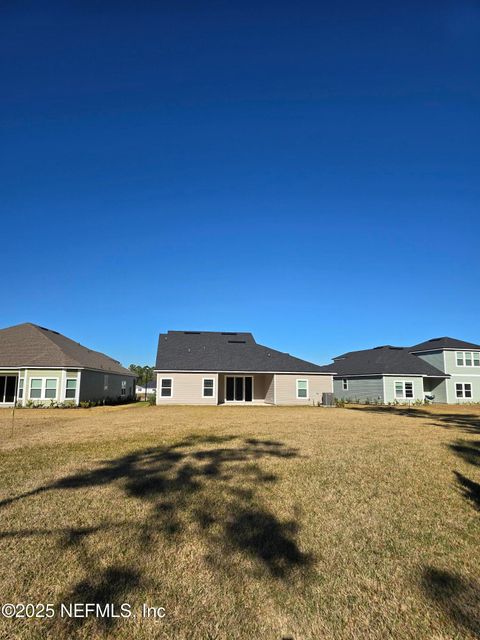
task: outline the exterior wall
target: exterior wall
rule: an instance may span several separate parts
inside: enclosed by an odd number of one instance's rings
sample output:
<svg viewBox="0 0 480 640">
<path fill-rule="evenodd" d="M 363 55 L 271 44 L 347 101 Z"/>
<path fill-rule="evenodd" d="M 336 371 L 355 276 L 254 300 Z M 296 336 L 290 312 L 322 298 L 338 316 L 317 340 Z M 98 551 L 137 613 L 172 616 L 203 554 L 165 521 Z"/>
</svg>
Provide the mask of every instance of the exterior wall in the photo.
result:
<svg viewBox="0 0 480 640">
<path fill-rule="evenodd" d="M 480 367 L 476 366 L 457 366 L 456 361 L 456 354 L 457 350 L 445 350 L 426 354 L 422 354 L 421 358 L 426 359 L 439 368 L 452 376 L 444 382 L 439 390 L 439 394 L 435 391 L 435 402 L 447 402 L 451 404 L 464 403 L 480 402 Z M 472 387 L 472 398 L 456 398 L 456 383 L 470 383 Z M 472 349 L 458 349 L 458 351 L 476 352 Z"/>
<path fill-rule="evenodd" d="M 219 384 L 218 403 L 222 405 L 225 401 L 225 378 L 228 376 L 253 376 L 253 403 L 257 402 L 262 404 L 266 402 L 266 396 L 270 389 L 272 389 L 270 393 L 271 397 L 270 403 L 273 403 L 273 374 L 267 374 L 246 372 L 244 373 L 219 373 Z"/>
<path fill-rule="evenodd" d="M 81 370 L 80 395 L 80 401 L 100 402 L 108 399 L 116 401 L 122 398 L 121 393 L 121 388 L 122 381 L 126 381 L 126 394 L 125 399 L 134 396 L 135 382 L 135 378 L 127 375 L 100 372 L 87 370 Z M 105 383 L 105 376 L 108 376 L 108 384 Z"/>
<path fill-rule="evenodd" d="M 384 400 L 386 403 L 395 401 L 402 403 L 411 403 L 417 400 L 424 401 L 424 391 L 423 378 L 419 376 L 384 376 L 384 381 L 385 395 Z M 395 397 L 395 381 L 413 382 L 413 391 L 414 397 L 410 399 L 399 399 Z"/>
<path fill-rule="evenodd" d="M 275 402 L 275 379 L 274 375 L 271 375 L 271 379 L 267 382 L 265 392 L 265 403 L 270 404 L 274 404 Z"/>
<path fill-rule="evenodd" d="M 322 403 L 322 394 L 325 392 L 333 392 L 333 377 L 330 375 L 321 375 L 309 374 L 305 375 L 299 374 L 275 374 L 275 404 L 280 405 L 309 405 Z M 308 398 L 299 400 L 296 396 L 296 383 L 297 379 L 308 380 Z"/>
<path fill-rule="evenodd" d="M 176 404 L 215 405 L 217 404 L 217 391 L 219 387 L 219 376 L 215 373 L 182 373 L 174 372 L 172 373 L 157 373 L 157 394 L 156 401 L 157 405 Z M 214 396 L 206 398 L 202 397 L 203 389 L 203 378 L 213 378 L 215 382 Z M 172 378 L 172 397 L 161 397 L 161 378 Z"/>
<path fill-rule="evenodd" d="M 425 393 L 431 393 L 435 396 L 434 403 L 447 403 L 447 384 L 446 380 L 440 380 L 433 378 L 424 378 L 424 389 Z"/>
<path fill-rule="evenodd" d="M 379 376 L 367 378 L 344 378 L 348 380 L 348 390 L 343 389 L 343 378 L 334 378 L 334 390 L 335 398 L 340 399 L 344 399 L 348 401 L 358 401 L 363 402 L 367 400 L 371 402 L 376 401 L 384 402 L 383 378 Z"/>
<path fill-rule="evenodd" d="M 480 402 L 480 375 L 475 376 L 463 375 L 452 375 L 452 377 L 446 381 L 448 397 L 448 402 L 451 404 L 476 403 Z M 471 383 L 472 397 L 470 398 L 456 398 L 456 383 Z"/>
<path fill-rule="evenodd" d="M 413 354 L 425 361 L 429 364 L 444 372 L 445 371 L 445 367 L 443 351 L 438 351 L 422 354 Z"/>
<path fill-rule="evenodd" d="M 65 390 L 66 376 L 63 369 L 53 370 L 42 370 L 31 369 L 27 370 L 23 370 L 19 378 L 24 378 L 24 395 L 22 404 L 26 404 L 30 400 L 38 404 L 49 405 L 53 402 L 63 402 L 65 398 Z M 34 398 L 30 399 L 30 384 L 32 379 L 57 379 L 57 392 L 55 398 L 42 399 Z M 69 371 L 69 377 L 77 377 L 77 370 L 71 372 Z"/>
</svg>

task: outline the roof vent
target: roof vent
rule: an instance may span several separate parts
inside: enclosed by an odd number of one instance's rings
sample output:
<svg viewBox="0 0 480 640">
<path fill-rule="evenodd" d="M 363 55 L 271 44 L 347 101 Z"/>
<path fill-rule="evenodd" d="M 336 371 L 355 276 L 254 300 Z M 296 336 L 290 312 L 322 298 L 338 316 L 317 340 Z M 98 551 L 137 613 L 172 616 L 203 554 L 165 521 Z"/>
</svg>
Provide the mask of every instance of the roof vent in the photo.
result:
<svg viewBox="0 0 480 640">
<path fill-rule="evenodd" d="M 244 340 L 228 340 L 228 343 L 235 344 L 244 344 L 247 342 Z"/>
<path fill-rule="evenodd" d="M 197 331 L 183 331 L 184 335 L 201 335 L 201 332 Z"/>
<path fill-rule="evenodd" d="M 232 335 L 230 336 L 238 335 L 237 332 L 221 332 L 221 335 Z"/>
</svg>

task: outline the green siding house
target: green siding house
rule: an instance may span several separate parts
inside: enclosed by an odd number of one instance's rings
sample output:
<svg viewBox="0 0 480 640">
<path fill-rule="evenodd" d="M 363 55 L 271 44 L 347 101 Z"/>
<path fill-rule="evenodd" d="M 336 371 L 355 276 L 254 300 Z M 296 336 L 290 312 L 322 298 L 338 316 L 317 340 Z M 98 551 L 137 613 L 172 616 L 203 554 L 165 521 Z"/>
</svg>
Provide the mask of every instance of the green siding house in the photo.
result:
<svg viewBox="0 0 480 640">
<path fill-rule="evenodd" d="M 135 397 L 135 376 L 117 361 L 101 353 L 89 349 L 55 331 L 30 323 L 26 323 L 0 330 L 0 407 L 6 406 L 34 404 L 47 406 L 58 403 L 69 403 L 76 405 L 83 401 L 100 402 L 104 401 L 119 402 Z"/>
<path fill-rule="evenodd" d="M 351 402 L 410 403 L 427 400 L 437 403 L 463 403 L 480 402 L 480 345 L 442 336 L 410 347 L 399 347 L 388 345 L 360 351 L 348 352 L 333 359 L 334 363 L 331 367 L 335 372 L 334 379 L 334 393 L 336 398 Z"/>
</svg>

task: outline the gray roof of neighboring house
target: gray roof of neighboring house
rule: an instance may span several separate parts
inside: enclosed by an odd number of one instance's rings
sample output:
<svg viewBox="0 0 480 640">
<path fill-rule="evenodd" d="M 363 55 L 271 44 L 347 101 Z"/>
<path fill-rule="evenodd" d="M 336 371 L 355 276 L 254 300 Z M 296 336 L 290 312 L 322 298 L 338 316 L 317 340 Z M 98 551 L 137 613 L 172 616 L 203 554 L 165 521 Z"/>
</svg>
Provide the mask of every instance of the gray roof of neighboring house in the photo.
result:
<svg viewBox="0 0 480 640">
<path fill-rule="evenodd" d="M 334 358 L 334 363 L 330 367 L 338 376 L 373 375 L 391 374 L 404 375 L 422 375 L 436 377 L 450 377 L 443 372 L 426 362 L 421 358 L 412 354 L 405 348 L 387 345 L 372 349 L 350 352 Z"/>
<path fill-rule="evenodd" d="M 447 349 L 473 349 L 480 350 L 480 345 L 464 341 L 449 337 L 441 337 L 439 338 L 431 339 L 408 348 L 409 352 L 420 351 L 440 350 Z"/>
<path fill-rule="evenodd" d="M 134 376 L 132 372 L 125 368 L 117 361 L 101 353 L 87 348 L 55 331 L 30 323 L 25 323 L 0 330 L 0 367 L 12 367 L 83 368 Z"/>
<path fill-rule="evenodd" d="M 332 372 L 329 367 L 323 367 L 256 343 L 252 334 L 243 332 L 219 332 L 170 331 L 159 336 L 156 369 L 164 371 L 255 372 L 284 372 L 328 374 Z"/>
</svg>

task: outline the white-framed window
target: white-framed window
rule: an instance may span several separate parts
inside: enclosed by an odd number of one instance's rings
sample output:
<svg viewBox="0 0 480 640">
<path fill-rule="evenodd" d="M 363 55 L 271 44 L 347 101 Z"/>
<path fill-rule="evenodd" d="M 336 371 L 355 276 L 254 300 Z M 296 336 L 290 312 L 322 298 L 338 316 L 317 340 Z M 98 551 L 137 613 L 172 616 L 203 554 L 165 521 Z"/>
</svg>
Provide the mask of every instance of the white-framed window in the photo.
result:
<svg viewBox="0 0 480 640">
<path fill-rule="evenodd" d="M 29 399 L 44 399 L 53 400 L 57 398 L 58 382 L 60 381 L 56 378 L 30 378 Z"/>
<path fill-rule="evenodd" d="M 161 397 L 172 397 L 173 393 L 173 379 L 171 378 L 162 378 L 161 381 L 161 391 L 160 393 Z"/>
<path fill-rule="evenodd" d="M 469 367 L 475 366 L 476 367 L 480 367 L 480 352 L 476 351 L 477 352 L 463 351 L 457 351 L 456 354 L 456 365 L 460 367 L 464 366 Z"/>
<path fill-rule="evenodd" d="M 29 395 L 30 399 L 41 399 L 42 395 L 42 379 L 40 378 L 32 378 L 30 381 L 30 391 Z"/>
<path fill-rule="evenodd" d="M 456 383 L 456 398 L 472 398 L 472 388 L 471 383 Z"/>
<path fill-rule="evenodd" d="M 304 379 L 297 379 L 296 382 L 296 395 L 297 399 L 304 399 L 308 398 L 308 380 Z"/>
<path fill-rule="evenodd" d="M 45 382 L 45 390 L 44 397 L 47 399 L 55 399 L 57 396 L 57 381 L 56 377 L 51 379 L 46 379 Z"/>
<path fill-rule="evenodd" d="M 202 387 L 202 397 L 206 398 L 209 397 L 214 397 L 215 389 L 215 382 L 214 378 L 203 378 Z"/>
<path fill-rule="evenodd" d="M 18 399 L 23 399 L 24 395 L 24 378 L 20 378 L 19 380 L 18 387 Z"/>
<path fill-rule="evenodd" d="M 104 391 L 108 391 L 109 385 L 109 377 L 106 373 L 104 376 Z"/>
<path fill-rule="evenodd" d="M 409 381 L 395 381 L 395 399 L 411 399 L 414 397 L 413 386 L 413 382 Z"/>
<path fill-rule="evenodd" d="M 122 380 L 121 385 L 121 396 L 126 396 L 126 380 Z"/>
<path fill-rule="evenodd" d="M 77 385 L 77 379 L 75 378 L 67 378 L 66 381 L 65 395 L 65 399 L 75 399 L 76 397 Z"/>
<path fill-rule="evenodd" d="M 343 379 L 342 382 L 342 389 L 344 390 L 348 390 L 348 379 Z"/>
</svg>

